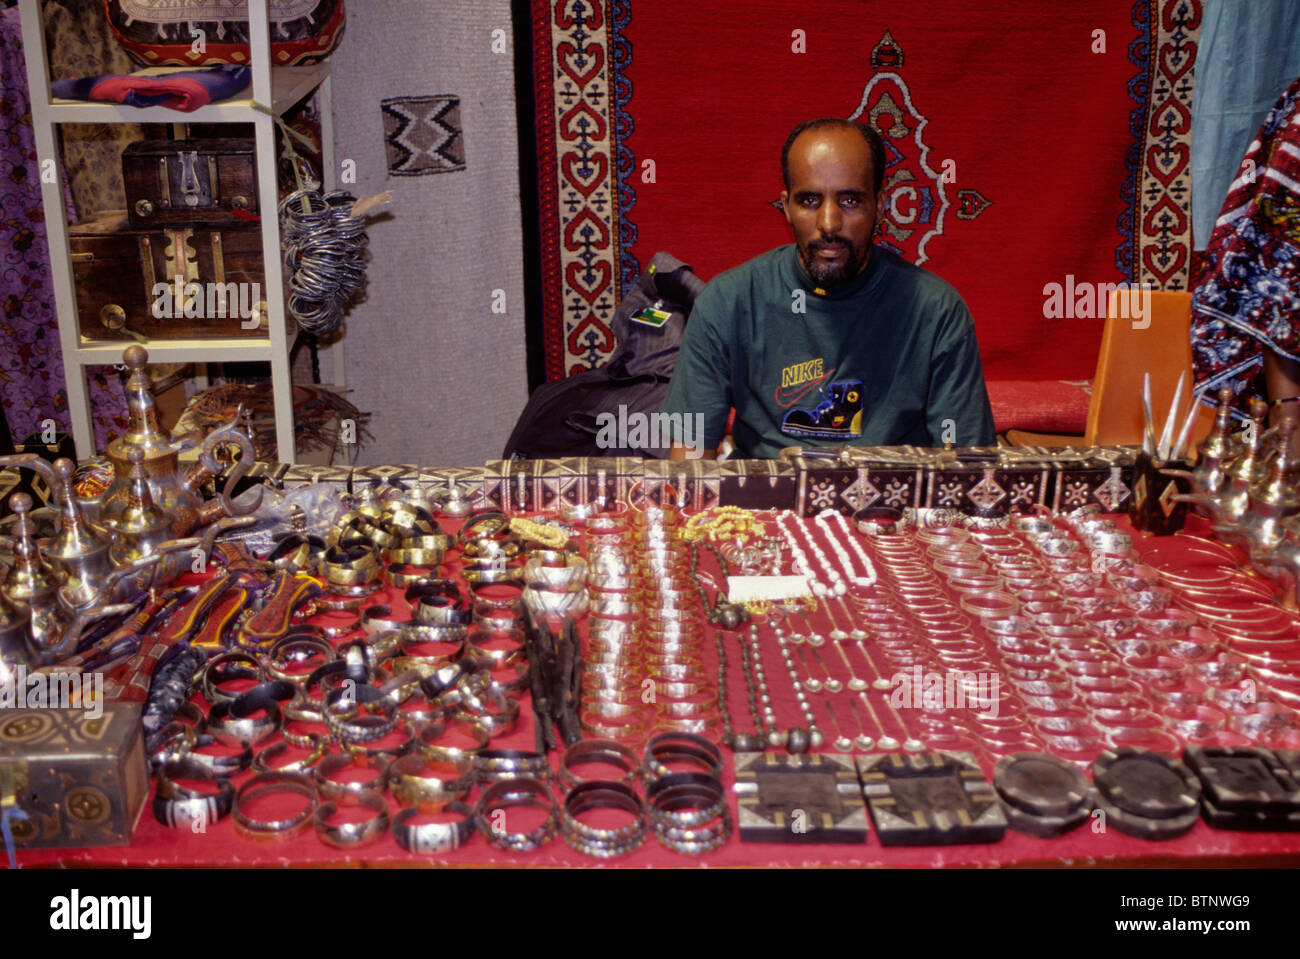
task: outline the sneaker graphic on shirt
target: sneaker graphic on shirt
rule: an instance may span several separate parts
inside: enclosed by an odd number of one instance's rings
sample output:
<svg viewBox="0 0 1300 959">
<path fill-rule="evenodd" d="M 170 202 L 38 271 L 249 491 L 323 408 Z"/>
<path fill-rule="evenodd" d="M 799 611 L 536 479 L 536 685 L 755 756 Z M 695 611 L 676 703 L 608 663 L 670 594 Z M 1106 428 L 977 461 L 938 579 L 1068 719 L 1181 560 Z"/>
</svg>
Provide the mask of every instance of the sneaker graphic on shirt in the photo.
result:
<svg viewBox="0 0 1300 959">
<path fill-rule="evenodd" d="M 781 428 L 783 433 L 794 436 L 840 439 L 854 439 L 861 436 L 863 381 L 858 380 L 832 382 L 822 391 L 823 399 L 812 409 L 793 409 L 786 413 Z"/>
</svg>

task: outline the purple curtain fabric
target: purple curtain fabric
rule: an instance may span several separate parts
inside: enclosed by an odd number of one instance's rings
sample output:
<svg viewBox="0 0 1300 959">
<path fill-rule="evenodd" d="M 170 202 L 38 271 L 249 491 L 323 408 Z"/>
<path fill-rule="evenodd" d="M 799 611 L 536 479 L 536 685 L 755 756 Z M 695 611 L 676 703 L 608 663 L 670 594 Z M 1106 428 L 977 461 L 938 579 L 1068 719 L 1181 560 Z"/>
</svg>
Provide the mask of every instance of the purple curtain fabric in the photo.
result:
<svg viewBox="0 0 1300 959">
<path fill-rule="evenodd" d="M 71 427 L 50 269 L 50 261 L 40 189 L 40 164 L 35 145 L 18 8 L 14 7 L 0 13 L 0 312 L 0 398 L 15 443 L 43 429 L 45 419 L 53 419 L 61 432 Z M 94 367 L 87 371 L 96 443 L 102 450 L 109 436 L 125 430 L 126 412 L 123 390 L 112 367 Z"/>
</svg>

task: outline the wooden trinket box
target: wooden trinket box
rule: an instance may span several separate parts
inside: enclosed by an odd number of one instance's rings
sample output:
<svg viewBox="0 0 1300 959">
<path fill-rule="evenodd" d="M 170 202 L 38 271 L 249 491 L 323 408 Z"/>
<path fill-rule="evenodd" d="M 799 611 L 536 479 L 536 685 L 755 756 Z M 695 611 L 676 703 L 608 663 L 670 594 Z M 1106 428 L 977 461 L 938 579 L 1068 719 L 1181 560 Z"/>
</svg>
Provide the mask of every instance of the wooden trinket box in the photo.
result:
<svg viewBox="0 0 1300 959">
<path fill-rule="evenodd" d="M 69 228 L 74 283 L 77 296 L 78 330 L 85 340 L 133 342 L 132 332 L 153 340 L 266 335 L 265 287 L 260 229 L 257 225 L 129 229 L 121 213 L 102 215 Z"/>
<path fill-rule="evenodd" d="M 20 848 L 128 845 L 149 793 L 149 774 L 144 752 L 140 705 L 132 703 L 104 702 L 101 697 L 96 705 L 0 709 L 0 803 L 15 802 L 22 815 L 11 820 L 15 845 Z M 23 675 L 21 669 L 2 692 L 31 703 L 38 682 L 49 692 L 57 687 L 54 678 L 34 674 Z M 90 684 L 90 676 L 74 677 L 84 688 Z"/>
<path fill-rule="evenodd" d="M 130 224 L 135 227 L 156 227 L 162 225 L 230 224 L 240 222 L 235 211 L 257 215 L 258 203 L 254 140 L 250 138 L 136 141 L 126 147 L 122 156 L 124 183 Z"/>
</svg>

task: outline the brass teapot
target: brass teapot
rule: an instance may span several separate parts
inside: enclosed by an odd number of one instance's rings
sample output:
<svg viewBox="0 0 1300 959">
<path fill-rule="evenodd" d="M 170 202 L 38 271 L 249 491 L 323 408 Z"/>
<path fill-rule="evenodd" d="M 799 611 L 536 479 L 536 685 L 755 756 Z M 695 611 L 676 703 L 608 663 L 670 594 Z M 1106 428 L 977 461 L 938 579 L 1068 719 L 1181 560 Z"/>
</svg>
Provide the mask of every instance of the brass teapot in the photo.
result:
<svg viewBox="0 0 1300 959">
<path fill-rule="evenodd" d="M 10 506 L 16 517 L 14 563 L 4 581 L 0 603 L 0 655 L 7 662 L 38 666 L 54 664 L 73 653 L 85 627 L 101 619 L 130 611 L 131 605 L 100 601 L 115 592 L 121 581 L 158 562 L 158 555 L 143 563 L 111 572 L 89 598 L 71 593 L 64 587 L 66 576 L 46 563 L 36 542 L 34 525 L 29 515 L 32 505 L 31 497 L 23 492 L 10 497 Z"/>
<path fill-rule="evenodd" d="M 126 384 L 128 431 L 110 443 L 106 454 L 114 467 L 114 481 L 102 496 L 85 502 L 99 511 L 93 518 L 109 521 L 127 510 L 131 495 L 132 449 L 140 452 L 155 506 L 168 518 L 171 538 L 181 538 L 225 515 L 242 515 L 253 512 L 260 504 L 260 495 L 247 509 L 237 509 L 224 491 L 214 500 L 205 502 L 200 492 L 201 485 L 224 472 L 217 453 L 231 443 L 239 448 L 241 455 L 232 468 L 226 486 L 231 487 L 250 470 L 256 457 L 251 439 L 238 425 L 240 413 L 228 424 L 203 437 L 199 461 L 182 473 L 178 455 L 194 444 L 191 435 L 174 442 L 159 426 L 157 407 L 146 372 L 148 353 L 142 346 L 134 345 L 124 350 L 123 361 L 130 371 Z"/>
</svg>

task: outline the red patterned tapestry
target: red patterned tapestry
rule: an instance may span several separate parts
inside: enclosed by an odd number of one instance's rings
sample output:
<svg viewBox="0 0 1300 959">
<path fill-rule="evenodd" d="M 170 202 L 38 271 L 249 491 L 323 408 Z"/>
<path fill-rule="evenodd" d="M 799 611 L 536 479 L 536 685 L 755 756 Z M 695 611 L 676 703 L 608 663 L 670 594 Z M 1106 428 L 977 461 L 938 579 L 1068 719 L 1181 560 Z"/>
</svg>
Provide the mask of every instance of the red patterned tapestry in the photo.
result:
<svg viewBox="0 0 1300 959">
<path fill-rule="evenodd" d="M 803 119 L 830 114 L 874 123 L 886 138 L 888 219 L 880 241 L 953 283 L 973 310 L 988 380 L 1084 380 L 1093 374 L 1102 325 L 1093 298 L 1077 295 L 1064 317 L 1047 317 L 1045 286 L 1135 282 L 1161 289 L 1186 289 L 1190 257 L 1190 102 L 1202 0 L 1085 0 L 1048 5 L 1036 0 L 937 0 L 911 5 L 829 0 L 812 5 L 792 0 L 532 0 L 546 375 L 553 379 L 602 364 L 614 348 L 609 325 L 619 294 L 657 250 L 669 250 L 706 278 L 790 239 L 787 223 L 773 204 L 781 189 L 778 152 L 790 128 Z"/>
</svg>

